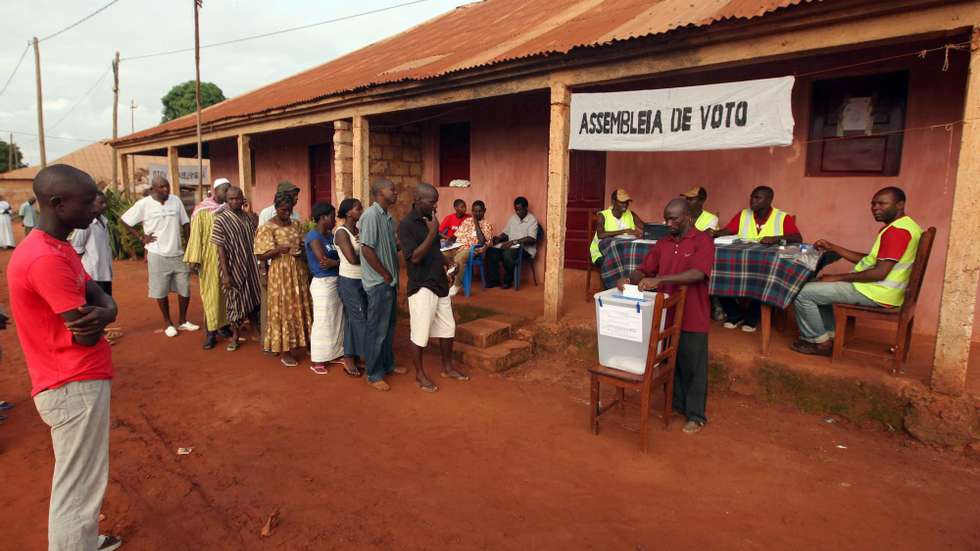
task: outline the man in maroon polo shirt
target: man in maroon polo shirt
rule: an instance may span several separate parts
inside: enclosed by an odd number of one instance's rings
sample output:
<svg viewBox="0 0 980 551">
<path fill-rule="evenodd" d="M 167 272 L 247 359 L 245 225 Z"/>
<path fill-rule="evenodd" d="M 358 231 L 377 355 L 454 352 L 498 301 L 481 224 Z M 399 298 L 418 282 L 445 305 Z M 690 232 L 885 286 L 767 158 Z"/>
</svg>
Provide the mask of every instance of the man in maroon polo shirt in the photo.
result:
<svg viewBox="0 0 980 551">
<path fill-rule="evenodd" d="M 114 550 L 122 544 L 120 538 L 98 534 L 98 518 L 108 478 L 109 407 L 113 369 L 110 347 L 103 336 L 104 328 L 116 319 L 117 305 L 86 273 L 76 252 L 67 239 L 73 230 L 87 228 L 97 213 L 96 200 L 98 189 L 90 175 L 70 166 L 58 164 L 42 169 L 33 181 L 33 190 L 41 207 L 39 223 L 17 248 L 8 264 L 7 275 L 11 306 L 32 384 L 31 394 L 41 418 L 50 428 L 55 460 L 50 500 L 48 530 L 49 551 Z"/>
<path fill-rule="evenodd" d="M 677 357 L 672 405 L 674 410 L 688 419 L 682 430 L 689 435 L 700 431 L 707 421 L 706 412 L 708 353 L 708 333 L 710 325 L 710 306 L 708 283 L 714 262 L 714 241 L 710 235 L 695 228 L 688 203 L 680 198 L 669 201 L 664 211 L 664 217 L 670 236 L 658 241 L 650 250 L 637 270 L 617 283 L 621 290 L 626 283 L 637 284 L 643 291 L 656 290 L 671 293 L 683 285 L 688 287 Z"/>
</svg>

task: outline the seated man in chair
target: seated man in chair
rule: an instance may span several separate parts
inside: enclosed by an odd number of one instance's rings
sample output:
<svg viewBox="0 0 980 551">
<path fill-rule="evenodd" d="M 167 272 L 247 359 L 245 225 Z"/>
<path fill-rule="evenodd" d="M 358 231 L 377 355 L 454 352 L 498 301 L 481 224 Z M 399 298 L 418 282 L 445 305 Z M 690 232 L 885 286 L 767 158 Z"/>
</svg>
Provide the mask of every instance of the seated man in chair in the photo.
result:
<svg viewBox="0 0 980 551">
<path fill-rule="evenodd" d="M 600 249 L 600 241 L 620 236 L 630 236 L 642 238 L 644 223 L 637 214 L 630 210 L 631 198 L 624 189 L 616 189 L 611 196 L 611 207 L 597 213 L 595 225 L 597 230 L 590 245 L 590 260 L 597 268 L 601 268 L 602 256 Z"/>
<path fill-rule="evenodd" d="M 758 186 L 751 193 L 748 208 L 735 215 L 727 225 L 714 233 L 715 237 L 734 235 L 745 241 L 754 241 L 769 246 L 780 242 L 793 243 L 802 243 L 801 231 L 796 226 L 795 217 L 773 206 L 774 190 L 767 186 Z M 754 332 L 760 320 L 761 314 L 761 303 L 753 299 L 744 299 L 740 305 L 738 299 L 730 297 L 721 297 L 720 301 L 726 315 L 724 327 L 728 329 L 734 329 L 740 326 L 743 332 Z"/>
<path fill-rule="evenodd" d="M 536 253 L 536 244 L 539 224 L 535 217 L 528 210 L 528 200 L 522 196 L 518 196 L 514 201 L 515 214 L 511 216 L 506 225 L 502 234 L 493 238 L 492 244 L 496 245 L 485 252 L 484 279 L 488 288 L 497 286 L 506 289 L 513 285 L 514 267 L 521 255 L 532 260 Z M 501 283 L 499 265 L 503 263 L 503 278 Z"/>
<path fill-rule="evenodd" d="M 922 230 L 912 218 L 905 214 L 906 193 L 896 187 L 887 187 L 878 191 L 871 201 L 871 211 L 876 221 L 886 225 L 879 232 L 869 254 L 855 252 L 825 240 L 819 240 L 814 245 L 819 249 L 835 252 L 845 259 L 856 264 L 852 272 L 844 274 L 820 274 L 819 281 L 807 283 L 796 297 L 794 304 L 801 337 L 790 346 L 793 350 L 805 354 L 831 356 L 834 333 L 833 304 L 850 304 L 896 308 L 902 305 L 914 263 Z"/>
<path fill-rule="evenodd" d="M 454 233 L 456 242 L 460 247 L 454 251 L 453 260 L 457 267 L 454 278 L 453 284 L 450 288 L 449 296 L 455 296 L 462 285 L 465 270 L 469 261 L 470 249 L 475 246 L 473 253 L 474 257 L 484 254 L 493 239 L 493 225 L 485 219 L 486 209 L 485 204 L 481 199 L 472 203 L 472 216 L 464 219 Z"/>
</svg>

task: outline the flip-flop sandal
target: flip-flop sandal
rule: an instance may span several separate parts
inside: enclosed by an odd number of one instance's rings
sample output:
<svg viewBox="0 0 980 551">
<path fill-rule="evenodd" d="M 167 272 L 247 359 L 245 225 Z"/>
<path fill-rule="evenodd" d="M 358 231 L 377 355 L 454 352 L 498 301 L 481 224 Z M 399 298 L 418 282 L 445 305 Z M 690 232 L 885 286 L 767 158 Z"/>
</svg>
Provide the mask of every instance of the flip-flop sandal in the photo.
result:
<svg viewBox="0 0 980 551">
<path fill-rule="evenodd" d="M 288 361 L 284 358 L 281 358 L 281 362 L 283 366 L 289 368 L 296 367 L 300 364 L 295 360 Z"/>
<path fill-rule="evenodd" d="M 454 374 L 447 373 L 443 371 L 444 372 L 440 372 L 440 376 L 444 378 L 453 379 L 460 381 L 468 381 L 471 379 L 468 375 L 458 372 Z"/>
<path fill-rule="evenodd" d="M 345 374 L 353 378 L 358 378 L 363 376 L 363 372 L 357 367 L 353 367 L 350 371 L 345 364 L 343 370 Z"/>
<path fill-rule="evenodd" d="M 438 391 L 438 387 L 434 384 L 430 382 L 428 385 L 424 385 L 416 380 L 417 384 L 422 391 L 430 393 L 434 393 Z"/>
<path fill-rule="evenodd" d="M 237 342 L 231 342 L 226 346 L 226 351 L 231 352 L 237 351 L 240 347 L 241 345 Z"/>
</svg>

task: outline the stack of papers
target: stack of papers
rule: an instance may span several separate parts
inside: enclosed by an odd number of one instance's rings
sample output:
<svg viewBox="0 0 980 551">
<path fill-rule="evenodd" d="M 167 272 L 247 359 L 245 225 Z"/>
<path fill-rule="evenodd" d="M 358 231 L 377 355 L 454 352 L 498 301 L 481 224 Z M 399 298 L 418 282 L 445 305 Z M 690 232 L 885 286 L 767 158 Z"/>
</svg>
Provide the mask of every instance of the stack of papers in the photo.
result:
<svg viewBox="0 0 980 551">
<path fill-rule="evenodd" d="M 738 236 L 731 235 L 729 236 L 715 237 L 714 241 L 716 245 L 730 245 L 739 239 Z"/>
</svg>

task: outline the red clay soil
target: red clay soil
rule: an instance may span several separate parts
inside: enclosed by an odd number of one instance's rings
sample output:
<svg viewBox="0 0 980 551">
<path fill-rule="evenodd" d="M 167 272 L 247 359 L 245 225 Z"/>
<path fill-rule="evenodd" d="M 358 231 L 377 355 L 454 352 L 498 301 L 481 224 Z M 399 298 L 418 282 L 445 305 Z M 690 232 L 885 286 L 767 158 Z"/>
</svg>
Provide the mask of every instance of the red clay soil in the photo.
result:
<svg viewBox="0 0 980 551">
<path fill-rule="evenodd" d="M 957 453 L 922 448 L 903 435 L 867 432 L 735 396 L 713 395 L 709 401 L 710 424 L 697 436 L 682 435 L 678 421 L 666 432 L 655 424 L 651 454 L 638 454 L 638 409 L 606 414 L 599 437 L 587 432 L 587 390 L 582 364 L 540 358 L 501 377 L 476 371 L 468 384 L 438 379 L 438 394 L 422 394 L 408 375 L 392 377 L 393 391 L 384 394 L 336 371 L 317 377 L 306 368 L 285 369 L 251 343 L 236 353 L 201 350 L 201 333 L 169 339 L 161 334 L 156 307 L 146 298 L 144 264 L 117 263 L 116 289 L 126 336 L 114 349 L 116 376 L 113 387 L 110 476 L 103 529 L 123 535 L 126 550 L 353 549 L 665 549 L 673 547 L 721 549 L 980 549 L 980 464 Z M 52 456 L 48 433 L 29 398 L 28 379 L 13 328 L 0 337 L 4 352 L 0 398 L 17 403 L 0 429 L 0 489 L 3 549 L 44 549 Z M 396 338 L 399 364 L 409 366 L 404 326 Z M 259 536 L 263 525 L 276 510 L 281 521 L 268 538 Z M 195 295 L 191 319 L 201 323 L 199 300 Z M 193 447 L 191 455 L 177 456 L 177 447 Z M 438 359 L 426 356 L 434 375 Z"/>
</svg>

